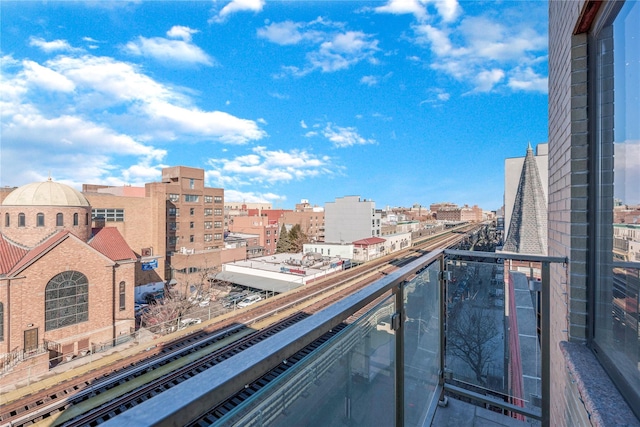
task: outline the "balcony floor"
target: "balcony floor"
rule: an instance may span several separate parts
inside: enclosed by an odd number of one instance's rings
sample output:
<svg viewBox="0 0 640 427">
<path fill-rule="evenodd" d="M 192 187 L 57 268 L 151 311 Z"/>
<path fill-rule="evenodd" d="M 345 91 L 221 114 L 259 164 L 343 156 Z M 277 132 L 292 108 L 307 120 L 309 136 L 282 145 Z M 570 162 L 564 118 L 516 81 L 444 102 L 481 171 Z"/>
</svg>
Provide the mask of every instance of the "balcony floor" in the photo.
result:
<svg viewBox="0 0 640 427">
<path fill-rule="evenodd" d="M 443 427 L 497 427 L 501 426 L 510 427 L 523 427 L 531 425 L 538 425 L 535 421 L 531 424 L 524 421 L 520 421 L 510 417 L 449 397 L 447 407 L 438 407 L 433 421 L 432 426 Z"/>
</svg>

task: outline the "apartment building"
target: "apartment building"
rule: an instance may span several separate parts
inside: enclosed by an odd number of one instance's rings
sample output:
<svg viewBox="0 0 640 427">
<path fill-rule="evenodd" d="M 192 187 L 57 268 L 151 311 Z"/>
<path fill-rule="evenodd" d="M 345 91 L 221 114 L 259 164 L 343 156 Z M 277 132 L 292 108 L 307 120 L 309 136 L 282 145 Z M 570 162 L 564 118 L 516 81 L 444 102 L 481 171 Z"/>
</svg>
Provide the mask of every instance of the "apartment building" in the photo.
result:
<svg viewBox="0 0 640 427">
<path fill-rule="evenodd" d="M 205 187 L 204 169 L 181 166 L 163 168 L 161 181 L 145 184 L 143 196 L 140 190 L 123 187 L 100 186 L 85 184 L 83 188 L 85 195 L 92 205 L 92 218 L 95 226 L 107 225 L 115 226 L 138 255 L 143 257 L 142 264 L 146 264 L 144 272 L 140 272 L 140 284 L 157 281 L 184 283 L 202 280 L 203 272 L 217 269 L 222 264 L 224 243 L 224 189 Z"/>
<path fill-rule="evenodd" d="M 229 231 L 233 233 L 238 233 L 253 234 L 258 236 L 258 244 L 262 249 L 262 255 L 271 255 L 276 253 L 276 246 L 280 228 L 279 223 L 275 220 L 270 220 L 265 216 L 238 216 L 233 218 L 229 225 Z M 253 246 L 252 251 L 256 253 L 260 251 Z"/>
<path fill-rule="evenodd" d="M 336 198 L 334 202 L 327 202 L 325 205 L 325 241 L 332 243 L 349 243 L 369 237 L 379 237 L 381 234 L 381 214 L 375 210 L 375 202 L 372 200 L 362 199 L 358 196 L 344 196 L 346 197 Z"/>
</svg>

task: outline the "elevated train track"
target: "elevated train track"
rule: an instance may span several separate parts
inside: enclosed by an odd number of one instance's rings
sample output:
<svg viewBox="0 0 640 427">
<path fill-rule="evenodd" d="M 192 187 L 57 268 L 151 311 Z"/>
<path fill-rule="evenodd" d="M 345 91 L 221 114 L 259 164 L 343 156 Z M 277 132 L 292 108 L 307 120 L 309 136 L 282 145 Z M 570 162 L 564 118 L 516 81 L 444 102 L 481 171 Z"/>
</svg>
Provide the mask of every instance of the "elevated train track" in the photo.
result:
<svg viewBox="0 0 640 427">
<path fill-rule="evenodd" d="M 264 339 L 276 332 L 364 287 L 433 249 L 455 246 L 479 225 L 465 225 L 434 236 L 427 236 L 410 248 L 374 260 L 348 270 L 342 273 L 256 304 L 250 310 L 239 310 L 189 329 L 190 334 L 182 337 L 166 337 L 162 342 L 131 355 L 125 360 L 82 373 L 69 372 L 61 376 L 59 384 L 27 395 L 1 396 L 0 426 L 56 425 L 96 425 L 205 369 L 217 360 L 224 360 L 249 345 Z M 220 408 L 231 405 L 233 400 L 220 402 Z M 301 349 L 301 355 L 312 350 Z M 328 331 L 329 335 L 319 340 L 326 340 L 332 334 Z"/>
</svg>

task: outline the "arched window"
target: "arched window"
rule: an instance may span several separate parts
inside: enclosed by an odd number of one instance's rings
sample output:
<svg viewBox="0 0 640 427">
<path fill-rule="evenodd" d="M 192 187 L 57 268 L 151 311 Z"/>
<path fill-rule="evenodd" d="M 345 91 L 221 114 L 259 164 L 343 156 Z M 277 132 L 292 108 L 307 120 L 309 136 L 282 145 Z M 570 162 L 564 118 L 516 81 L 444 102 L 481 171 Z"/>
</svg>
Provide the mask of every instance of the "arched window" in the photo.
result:
<svg viewBox="0 0 640 427">
<path fill-rule="evenodd" d="M 62 226 L 64 225 L 63 220 L 63 215 L 62 213 L 58 213 L 56 216 L 56 226 Z"/>
<path fill-rule="evenodd" d="M 10 215 L 9 213 L 5 213 L 5 227 L 10 227 Z"/>
<path fill-rule="evenodd" d="M 76 271 L 66 271 L 53 277 L 46 286 L 45 293 L 45 331 L 52 330 L 83 322 L 88 320 L 88 281 L 85 275 Z"/>
<path fill-rule="evenodd" d="M 85 225 L 89 225 L 89 213 L 86 213 L 85 216 Z"/>
<path fill-rule="evenodd" d="M 3 303 L 0 302 L 0 342 L 4 340 L 4 314 Z"/>
<path fill-rule="evenodd" d="M 121 311 L 125 310 L 126 306 L 126 285 L 124 281 L 119 282 L 119 307 L 120 311 Z"/>
<path fill-rule="evenodd" d="M 19 213 L 18 216 L 18 227 L 25 227 L 26 225 L 25 214 L 23 213 Z"/>
<path fill-rule="evenodd" d="M 42 213 L 38 213 L 37 215 L 37 219 L 36 224 L 38 227 L 44 227 L 44 214 Z"/>
<path fill-rule="evenodd" d="M 73 218 L 73 224 L 74 226 L 78 226 L 79 220 L 78 213 L 74 213 Z"/>
</svg>

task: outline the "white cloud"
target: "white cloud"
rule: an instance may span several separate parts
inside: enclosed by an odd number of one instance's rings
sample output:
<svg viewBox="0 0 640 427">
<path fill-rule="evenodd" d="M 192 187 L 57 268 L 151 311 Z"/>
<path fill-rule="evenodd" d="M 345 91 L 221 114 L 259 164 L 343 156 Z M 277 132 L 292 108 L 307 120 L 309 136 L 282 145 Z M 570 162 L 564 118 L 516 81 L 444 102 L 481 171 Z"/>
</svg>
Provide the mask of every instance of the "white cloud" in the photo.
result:
<svg viewBox="0 0 640 427">
<path fill-rule="evenodd" d="M 423 23 L 412 26 L 415 36 L 414 40 L 417 44 L 429 47 L 432 54 L 430 66 L 460 81 L 466 82 L 474 86 L 473 92 L 490 92 L 499 87 L 520 90 L 546 92 L 546 78 L 541 73 L 545 72 L 540 64 L 546 61 L 547 38 L 544 32 L 538 32 L 521 20 L 516 19 L 512 22 L 508 19 L 499 22 L 484 16 L 470 16 L 463 19 L 455 26 L 437 26 L 433 23 Z M 450 8 L 456 5 L 442 2 L 441 6 Z"/>
<path fill-rule="evenodd" d="M 457 0 L 388 0 L 385 5 L 374 8 L 375 13 L 386 13 L 398 15 L 413 14 L 418 21 L 423 22 L 430 18 L 427 10 L 426 5 L 433 4 L 437 13 L 444 22 L 452 22 L 460 15 L 461 9 Z"/>
<path fill-rule="evenodd" d="M 299 31 L 300 25 L 291 21 L 285 21 L 280 23 L 273 23 L 265 27 L 258 29 L 257 34 L 259 37 L 264 38 L 274 43 L 281 45 L 293 45 L 298 43 L 303 40 L 303 34 Z"/>
<path fill-rule="evenodd" d="M 225 200 L 232 202 L 259 203 L 273 203 L 284 202 L 287 200 L 286 196 L 272 193 L 267 193 L 245 192 L 240 191 L 236 190 L 225 189 Z"/>
<path fill-rule="evenodd" d="M 370 75 L 368 76 L 364 76 L 360 79 L 360 83 L 369 86 L 374 86 L 378 84 L 379 80 L 377 76 Z"/>
<path fill-rule="evenodd" d="M 272 151 L 262 146 L 252 148 L 252 153 L 236 157 L 232 159 L 210 159 L 208 163 L 211 168 L 207 173 L 208 178 L 217 185 L 225 187 L 236 188 L 243 186 L 271 184 L 303 179 L 316 176 L 333 174 L 331 166 L 331 159 L 327 156 L 318 157 L 303 150 L 292 150 L 288 151 L 278 150 Z"/>
<path fill-rule="evenodd" d="M 262 11 L 265 4 L 265 0 L 233 0 L 225 5 L 220 11 L 217 15 L 209 19 L 210 23 L 214 22 L 218 23 L 223 22 L 232 14 L 245 11 L 252 12 L 256 13 Z"/>
<path fill-rule="evenodd" d="M 76 88 L 73 82 L 63 75 L 57 72 L 32 61 L 26 60 L 23 63 L 25 79 L 31 84 L 42 87 L 44 89 L 50 91 L 71 92 Z"/>
<path fill-rule="evenodd" d="M 308 127 L 304 120 L 301 120 L 300 122 L 300 126 L 305 129 L 309 128 Z"/>
<path fill-rule="evenodd" d="M 373 139 L 369 139 L 362 137 L 354 127 L 342 127 L 336 126 L 331 123 L 327 123 L 326 127 L 323 130 L 323 134 L 328 140 L 332 142 L 335 147 L 340 148 L 348 147 L 356 145 L 374 144 L 378 143 Z"/>
<path fill-rule="evenodd" d="M 200 31 L 184 26 L 174 26 L 166 33 L 168 37 L 173 38 L 177 38 L 181 39 L 186 42 L 191 42 L 192 38 L 192 34 L 198 33 Z"/>
<path fill-rule="evenodd" d="M 213 59 L 199 47 L 191 43 L 189 36 L 189 40 L 175 40 L 158 37 L 150 38 L 139 36 L 136 40 L 128 42 L 124 47 L 125 52 L 134 55 L 152 58 L 167 64 L 201 64 L 211 66 L 215 64 Z M 184 31 L 181 35 L 185 36 Z M 174 34 L 178 33 L 174 31 Z"/>
<path fill-rule="evenodd" d="M 451 22 L 458 18 L 462 11 L 460 6 L 457 0 L 432 0 L 434 3 L 438 13 L 441 17 L 444 22 Z"/>
<path fill-rule="evenodd" d="M 483 70 L 475 77 L 475 91 L 480 92 L 488 92 L 492 90 L 494 86 L 504 78 L 505 74 L 503 70 L 499 69 Z"/>
<path fill-rule="evenodd" d="M 79 49 L 73 47 L 65 40 L 60 40 L 60 39 L 47 42 L 43 38 L 37 37 L 31 37 L 29 40 L 29 44 L 36 47 L 40 48 L 43 52 L 49 53 L 59 51 L 78 51 Z"/>
<path fill-rule="evenodd" d="M 418 20 L 423 20 L 428 16 L 425 8 L 421 1 L 417 0 L 389 0 L 385 5 L 377 7 L 373 10 L 378 13 L 388 13 L 397 15 L 408 14 L 413 14 Z"/>
<path fill-rule="evenodd" d="M 379 51 L 378 41 L 372 36 L 360 31 L 344 31 L 345 24 L 325 20 L 320 17 L 313 21 L 306 23 L 288 21 L 273 23 L 257 30 L 257 35 L 274 43 L 284 45 L 302 44 L 311 48 L 306 55 L 307 63 L 302 67 L 287 65 L 282 66 L 283 74 L 274 76 L 278 78 L 290 75 L 302 77 L 316 70 L 324 72 L 333 72 L 349 68 L 353 65 L 362 61 L 368 61 L 374 65 L 378 62 L 374 55 Z"/>
<path fill-rule="evenodd" d="M 523 69 L 517 68 L 510 75 L 508 81 L 508 86 L 515 90 L 528 91 L 533 91 L 546 93 L 548 90 L 548 78 L 536 73 L 530 66 Z"/>
</svg>

